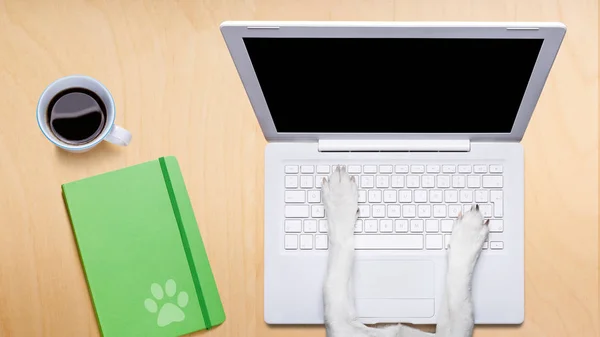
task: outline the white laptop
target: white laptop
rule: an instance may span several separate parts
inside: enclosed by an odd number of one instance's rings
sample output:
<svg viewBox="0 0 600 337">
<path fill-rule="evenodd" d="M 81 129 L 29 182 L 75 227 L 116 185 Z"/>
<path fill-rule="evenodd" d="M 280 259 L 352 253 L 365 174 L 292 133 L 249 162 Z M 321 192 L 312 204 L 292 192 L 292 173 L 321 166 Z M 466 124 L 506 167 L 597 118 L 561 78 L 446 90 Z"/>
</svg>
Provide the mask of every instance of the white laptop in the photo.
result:
<svg viewBox="0 0 600 337">
<path fill-rule="evenodd" d="M 268 144 L 265 153 L 264 277 L 264 320 L 271 324 L 323 324 L 322 286 L 328 255 L 327 222 L 319 190 L 322 178 L 328 176 L 335 165 L 342 164 L 359 182 L 359 219 L 355 225 L 356 259 L 354 284 L 357 311 L 363 323 L 391 322 L 435 323 L 443 288 L 447 242 L 451 234 L 452 223 L 459 211 L 477 203 L 489 222 L 491 231 L 472 279 L 476 324 L 518 324 L 524 321 L 524 156 L 520 143 L 557 54 L 567 28 L 561 23 L 353 22 L 223 22 L 221 31 Z"/>
</svg>

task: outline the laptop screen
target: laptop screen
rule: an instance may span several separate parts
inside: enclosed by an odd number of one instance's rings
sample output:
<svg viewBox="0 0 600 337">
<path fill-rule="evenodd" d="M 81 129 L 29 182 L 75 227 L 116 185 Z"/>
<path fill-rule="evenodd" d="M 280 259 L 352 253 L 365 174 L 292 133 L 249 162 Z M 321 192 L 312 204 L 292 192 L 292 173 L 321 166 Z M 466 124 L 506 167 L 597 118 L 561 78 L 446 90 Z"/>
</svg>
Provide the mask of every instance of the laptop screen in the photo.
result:
<svg viewBox="0 0 600 337">
<path fill-rule="evenodd" d="M 278 133 L 510 133 L 544 39 L 411 38 L 277 38 L 245 37 L 244 43 Z"/>
</svg>

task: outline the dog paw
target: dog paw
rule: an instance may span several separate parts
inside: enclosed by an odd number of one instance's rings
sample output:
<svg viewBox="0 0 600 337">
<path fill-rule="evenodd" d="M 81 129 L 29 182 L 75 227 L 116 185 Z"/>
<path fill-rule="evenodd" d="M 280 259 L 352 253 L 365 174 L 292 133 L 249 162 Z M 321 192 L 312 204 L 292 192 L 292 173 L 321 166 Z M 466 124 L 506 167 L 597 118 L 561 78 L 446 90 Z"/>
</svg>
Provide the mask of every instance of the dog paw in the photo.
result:
<svg viewBox="0 0 600 337">
<path fill-rule="evenodd" d="M 450 248 L 450 253 L 457 258 L 466 259 L 477 258 L 488 235 L 489 231 L 488 224 L 489 220 L 484 220 L 483 216 L 480 211 L 478 205 L 474 205 L 469 211 L 464 214 L 460 214 L 453 227 Z"/>
<path fill-rule="evenodd" d="M 358 190 L 357 185 L 353 178 L 346 171 L 345 167 L 337 166 L 333 173 L 330 175 L 329 180 L 324 179 L 322 186 L 322 196 L 328 223 L 330 238 L 344 238 L 353 235 L 354 227 L 357 217 L 358 207 Z"/>
</svg>

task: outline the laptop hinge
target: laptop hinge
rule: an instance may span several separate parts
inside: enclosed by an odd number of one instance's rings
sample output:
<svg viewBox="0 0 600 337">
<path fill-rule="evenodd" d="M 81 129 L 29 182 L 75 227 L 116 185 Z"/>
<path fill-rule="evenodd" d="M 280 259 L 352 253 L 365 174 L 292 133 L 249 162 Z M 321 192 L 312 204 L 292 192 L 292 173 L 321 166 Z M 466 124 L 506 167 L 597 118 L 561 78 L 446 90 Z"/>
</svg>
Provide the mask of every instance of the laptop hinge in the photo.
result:
<svg viewBox="0 0 600 337">
<path fill-rule="evenodd" d="M 318 143 L 318 148 L 320 152 L 466 152 L 470 151 L 470 140 L 355 140 L 343 140 L 321 139 Z"/>
</svg>

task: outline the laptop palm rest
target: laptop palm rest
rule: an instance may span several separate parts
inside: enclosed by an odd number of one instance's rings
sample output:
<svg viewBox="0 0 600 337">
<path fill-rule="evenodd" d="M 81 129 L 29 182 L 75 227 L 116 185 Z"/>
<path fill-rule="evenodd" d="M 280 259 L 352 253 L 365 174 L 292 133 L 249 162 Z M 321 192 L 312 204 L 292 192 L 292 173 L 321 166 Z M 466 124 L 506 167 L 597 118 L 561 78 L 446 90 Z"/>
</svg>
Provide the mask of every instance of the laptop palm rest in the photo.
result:
<svg viewBox="0 0 600 337">
<path fill-rule="evenodd" d="M 433 261 L 423 260 L 416 261 L 396 260 L 370 261 L 360 260 L 356 263 L 354 280 L 356 295 L 356 306 L 358 316 L 364 318 L 425 318 L 432 317 L 435 312 L 435 297 L 434 276 L 435 267 Z"/>
</svg>

